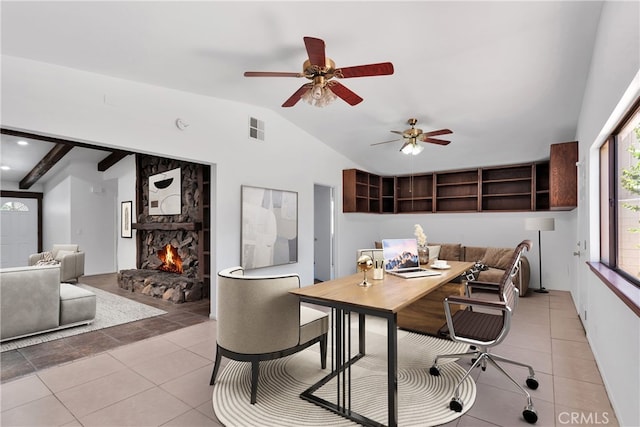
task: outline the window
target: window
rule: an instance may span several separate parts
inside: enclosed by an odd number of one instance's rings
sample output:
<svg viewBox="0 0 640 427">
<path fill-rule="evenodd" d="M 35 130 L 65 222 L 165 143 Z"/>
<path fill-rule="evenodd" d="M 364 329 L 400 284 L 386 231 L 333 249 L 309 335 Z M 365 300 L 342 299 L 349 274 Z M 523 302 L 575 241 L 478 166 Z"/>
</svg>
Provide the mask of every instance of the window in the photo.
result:
<svg viewBox="0 0 640 427">
<path fill-rule="evenodd" d="M 640 286 L 640 102 L 636 102 L 635 106 L 600 149 L 601 233 L 601 261 Z"/>
<path fill-rule="evenodd" d="M 29 211 L 29 208 L 24 204 L 20 202 L 16 201 L 12 202 L 11 201 L 3 204 L 0 208 L 0 210 L 5 211 Z"/>
</svg>

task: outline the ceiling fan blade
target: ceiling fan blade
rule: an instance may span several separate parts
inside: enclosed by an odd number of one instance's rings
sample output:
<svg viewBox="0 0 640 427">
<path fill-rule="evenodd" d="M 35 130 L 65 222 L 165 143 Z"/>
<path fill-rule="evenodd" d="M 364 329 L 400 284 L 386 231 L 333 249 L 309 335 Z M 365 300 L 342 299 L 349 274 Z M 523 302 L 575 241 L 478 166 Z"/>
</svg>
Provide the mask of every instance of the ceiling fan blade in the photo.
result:
<svg viewBox="0 0 640 427">
<path fill-rule="evenodd" d="M 304 41 L 305 45 L 311 65 L 314 65 L 320 67 L 325 67 L 326 63 L 325 50 L 325 44 L 323 40 L 311 37 L 304 37 Z"/>
<path fill-rule="evenodd" d="M 293 95 L 282 104 L 282 107 L 291 107 L 295 105 L 301 98 L 304 94 L 306 92 L 312 87 L 312 83 L 309 83 L 302 85 Z"/>
<path fill-rule="evenodd" d="M 451 130 L 447 129 L 441 129 L 433 131 L 425 132 L 421 135 L 428 136 L 433 136 L 449 134 L 453 133 Z"/>
<path fill-rule="evenodd" d="M 372 144 L 370 145 L 372 146 L 384 144 L 388 143 L 395 142 L 399 141 L 399 139 L 395 139 L 393 140 L 385 141 Z"/>
<path fill-rule="evenodd" d="M 352 106 L 356 105 L 363 101 L 363 99 L 352 91 L 336 81 L 332 81 L 327 85 L 333 93 L 339 97 Z"/>
<path fill-rule="evenodd" d="M 244 77 L 304 77 L 304 74 L 300 73 L 290 72 L 262 72 L 252 71 L 248 71 L 244 73 Z"/>
<path fill-rule="evenodd" d="M 401 135 L 404 135 L 404 132 L 402 131 L 391 130 L 390 132 Z"/>
<path fill-rule="evenodd" d="M 446 145 L 450 144 L 451 141 L 442 140 L 434 138 L 426 137 L 421 137 L 420 140 L 427 143 L 431 143 L 441 145 Z"/>
<path fill-rule="evenodd" d="M 384 75 L 390 75 L 394 73 L 394 68 L 392 63 L 388 62 L 380 63 L 340 68 L 336 70 L 335 76 L 339 78 L 347 78 L 362 77 Z"/>
</svg>

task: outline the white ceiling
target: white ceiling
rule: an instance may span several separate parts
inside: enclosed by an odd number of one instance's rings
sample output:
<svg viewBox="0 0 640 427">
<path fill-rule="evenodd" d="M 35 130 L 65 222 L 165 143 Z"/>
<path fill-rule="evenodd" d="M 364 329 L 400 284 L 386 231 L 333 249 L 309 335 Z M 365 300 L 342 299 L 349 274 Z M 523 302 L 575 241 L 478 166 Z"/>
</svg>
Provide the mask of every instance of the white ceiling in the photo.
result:
<svg viewBox="0 0 640 427">
<path fill-rule="evenodd" d="M 268 107 L 372 172 L 394 174 L 531 161 L 548 158 L 549 144 L 574 140 L 602 2 L 588 1 L 495 2 L 421 1 L 227 2 L 209 1 L 20 2 L 2 1 L 2 53 L 205 95 Z M 365 99 L 353 108 L 341 100 L 321 110 L 301 102 L 289 109 L 279 106 L 307 80 L 292 78 L 244 78 L 243 71 L 300 71 L 306 57 L 303 36 L 322 38 L 326 44 L 326 54 L 340 67 L 390 61 L 395 65 L 394 75 L 346 79 L 340 82 Z M 453 129 L 450 146 L 427 145 L 417 157 L 400 154 L 401 141 L 372 147 L 372 143 L 395 139 L 390 130 L 404 130 L 409 117 L 417 117 L 418 127 L 426 131 L 443 128 Z"/>
</svg>

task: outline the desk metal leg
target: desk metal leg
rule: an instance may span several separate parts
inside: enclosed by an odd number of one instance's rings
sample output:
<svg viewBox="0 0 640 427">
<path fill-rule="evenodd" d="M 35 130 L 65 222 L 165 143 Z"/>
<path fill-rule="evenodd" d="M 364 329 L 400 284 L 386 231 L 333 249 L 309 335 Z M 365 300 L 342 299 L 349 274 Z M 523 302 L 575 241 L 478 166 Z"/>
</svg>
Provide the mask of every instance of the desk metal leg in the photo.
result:
<svg viewBox="0 0 640 427">
<path fill-rule="evenodd" d="M 301 394 L 301 398 L 313 403 L 365 426 L 381 427 L 385 425 L 356 412 L 351 409 L 351 365 L 365 355 L 366 345 L 365 314 L 358 312 L 358 353 L 351 358 L 351 311 L 340 307 L 332 307 L 332 320 L 333 326 L 331 334 L 331 342 L 333 347 L 331 367 L 331 372 L 315 384 Z M 386 316 L 388 324 L 388 403 L 389 407 L 388 416 L 388 426 L 397 427 L 397 345 L 396 314 Z M 314 395 L 315 392 L 334 378 L 336 382 L 336 401 L 333 403 Z"/>
<path fill-rule="evenodd" d="M 359 314 L 359 352 L 362 356 L 366 354 L 366 339 L 365 320 L 366 316 L 364 314 L 360 313 Z"/>
<path fill-rule="evenodd" d="M 398 390 L 397 379 L 397 314 L 393 312 L 393 315 L 387 318 L 387 324 L 388 346 L 387 350 L 388 358 L 388 413 L 388 427 L 395 427 L 397 424 L 398 409 L 397 404 L 397 394 Z"/>
</svg>

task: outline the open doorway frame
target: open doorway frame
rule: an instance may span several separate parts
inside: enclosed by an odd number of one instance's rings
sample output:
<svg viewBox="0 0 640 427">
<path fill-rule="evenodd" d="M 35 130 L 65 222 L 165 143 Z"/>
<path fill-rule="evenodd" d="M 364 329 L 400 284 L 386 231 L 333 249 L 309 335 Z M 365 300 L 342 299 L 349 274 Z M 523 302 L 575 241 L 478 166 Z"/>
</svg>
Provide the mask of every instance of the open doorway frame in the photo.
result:
<svg viewBox="0 0 640 427">
<path fill-rule="evenodd" d="M 335 205 L 334 196 L 335 192 L 333 187 L 318 184 L 314 184 L 314 281 L 325 281 L 333 279 L 335 276 L 334 250 L 335 252 Z"/>
</svg>

